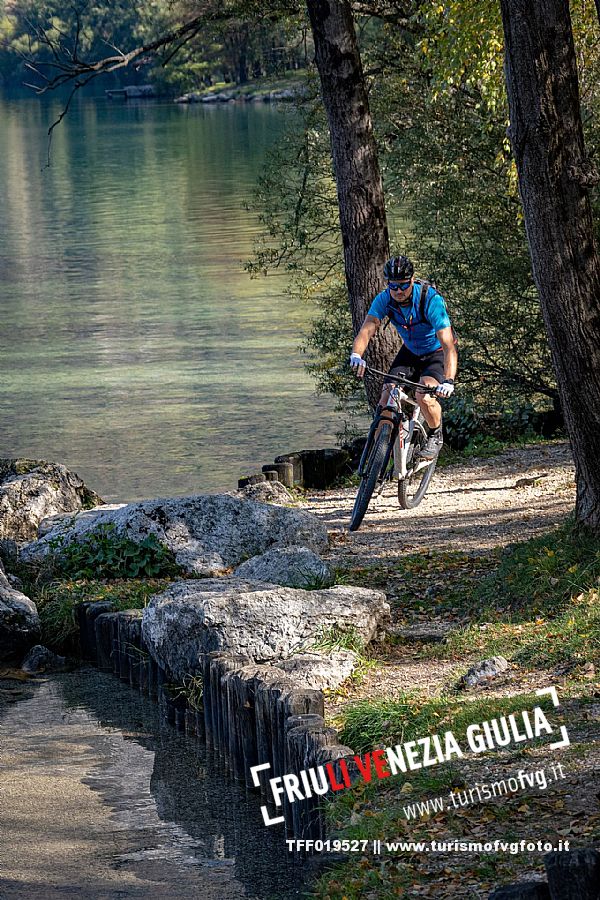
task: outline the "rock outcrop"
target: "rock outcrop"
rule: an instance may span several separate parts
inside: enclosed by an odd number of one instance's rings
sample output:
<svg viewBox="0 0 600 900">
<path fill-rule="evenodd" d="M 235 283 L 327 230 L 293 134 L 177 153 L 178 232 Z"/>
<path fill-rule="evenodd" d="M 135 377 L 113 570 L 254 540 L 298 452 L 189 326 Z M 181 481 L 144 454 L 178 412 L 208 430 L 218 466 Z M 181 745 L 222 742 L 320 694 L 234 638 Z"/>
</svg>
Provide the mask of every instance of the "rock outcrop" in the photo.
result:
<svg viewBox="0 0 600 900">
<path fill-rule="evenodd" d="M 236 495 L 253 501 L 277 504 L 289 504 L 293 502 L 293 498 L 285 486 L 278 481 L 265 481 L 257 484 L 250 484 L 240 489 Z"/>
<path fill-rule="evenodd" d="M 68 663 L 66 658 L 58 655 L 43 645 L 35 645 L 27 653 L 21 664 L 21 669 L 28 674 L 40 674 L 46 672 L 62 672 L 68 670 Z"/>
<path fill-rule="evenodd" d="M 40 634 L 40 622 L 35 604 L 26 596 L 11 586 L 0 561 L 0 664 L 20 661 L 27 650 L 39 640 Z"/>
<path fill-rule="evenodd" d="M 0 462 L 0 539 L 10 539 L 20 543 L 35 540 L 38 526 L 44 518 L 56 514 L 73 512 L 98 505 L 102 500 L 94 491 L 90 490 L 78 476 L 62 465 L 38 460 L 2 458 Z"/>
<path fill-rule="evenodd" d="M 495 656 L 488 659 L 483 660 L 469 668 L 466 674 L 462 676 L 457 685 L 458 689 L 474 687 L 486 683 L 507 671 L 509 667 L 507 660 L 501 656 Z"/>
<path fill-rule="evenodd" d="M 327 629 L 337 629 L 341 632 L 353 632 L 367 645 L 389 622 L 389 606 L 383 593 L 362 588 L 338 586 L 329 589 L 308 591 L 268 584 L 259 584 L 231 576 L 224 578 L 176 582 L 163 593 L 153 596 L 143 613 L 142 628 L 144 640 L 155 661 L 176 681 L 182 681 L 185 675 L 198 671 L 200 654 L 218 650 L 241 654 L 252 658 L 256 662 L 274 662 L 291 657 L 294 653 L 309 650 Z"/>
<path fill-rule="evenodd" d="M 223 574 L 246 559 L 263 553 L 271 547 L 301 545 L 317 551 L 327 547 L 327 530 L 312 513 L 250 501 L 227 495 L 197 495 L 188 497 L 159 499 L 123 505 L 104 506 L 81 512 L 60 522 L 40 539 L 22 549 L 21 558 L 25 561 L 41 561 L 49 552 L 56 552 L 57 543 L 64 547 L 79 541 L 102 526 L 113 525 L 116 534 L 123 534 L 133 541 L 140 541 L 153 533 L 159 542 L 173 553 L 176 561 L 186 571 L 199 577 Z"/>
<path fill-rule="evenodd" d="M 305 589 L 312 589 L 332 586 L 334 578 L 331 569 L 317 554 L 305 547 L 291 547 L 289 548 L 276 548 L 254 557 L 246 561 L 236 568 L 233 574 L 241 578 L 251 581 L 266 582 L 286 586 Z"/>
<path fill-rule="evenodd" d="M 292 678 L 295 686 L 308 689 L 316 689 L 321 690 L 335 688 L 349 678 L 356 667 L 358 660 L 357 656 L 354 652 L 345 650 L 326 653 L 308 653 L 296 654 L 284 660 L 278 661 L 277 668 L 282 670 L 287 676 Z"/>
</svg>

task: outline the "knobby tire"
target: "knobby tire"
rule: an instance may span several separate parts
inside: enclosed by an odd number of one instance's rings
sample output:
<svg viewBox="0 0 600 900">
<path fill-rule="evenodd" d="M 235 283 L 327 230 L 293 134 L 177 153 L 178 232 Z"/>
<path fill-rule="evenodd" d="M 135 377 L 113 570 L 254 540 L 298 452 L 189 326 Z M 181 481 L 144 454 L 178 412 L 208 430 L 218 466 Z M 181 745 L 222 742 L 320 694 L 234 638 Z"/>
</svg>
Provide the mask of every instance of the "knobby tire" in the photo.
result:
<svg viewBox="0 0 600 900">
<path fill-rule="evenodd" d="M 365 465 L 365 469 L 355 501 L 349 528 L 350 531 L 355 531 L 360 527 L 376 486 L 378 477 L 384 475 L 382 470 L 391 435 L 391 425 L 384 424 L 374 442 Z"/>
</svg>

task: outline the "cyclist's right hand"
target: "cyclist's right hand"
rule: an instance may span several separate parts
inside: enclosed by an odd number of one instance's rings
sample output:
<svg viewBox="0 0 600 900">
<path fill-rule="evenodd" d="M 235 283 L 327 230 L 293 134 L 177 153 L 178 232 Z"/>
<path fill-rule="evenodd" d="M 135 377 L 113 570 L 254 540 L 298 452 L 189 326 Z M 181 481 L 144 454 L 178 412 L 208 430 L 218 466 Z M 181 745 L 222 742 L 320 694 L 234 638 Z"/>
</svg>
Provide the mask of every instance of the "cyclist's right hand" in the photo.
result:
<svg viewBox="0 0 600 900">
<path fill-rule="evenodd" d="M 350 366 L 354 369 L 356 376 L 360 378 L 364 377 L 365 372 L 367 364 L 365 360 L 361 358 L 360 354 L 353 352 L 350 357 Z"/>
</svg>

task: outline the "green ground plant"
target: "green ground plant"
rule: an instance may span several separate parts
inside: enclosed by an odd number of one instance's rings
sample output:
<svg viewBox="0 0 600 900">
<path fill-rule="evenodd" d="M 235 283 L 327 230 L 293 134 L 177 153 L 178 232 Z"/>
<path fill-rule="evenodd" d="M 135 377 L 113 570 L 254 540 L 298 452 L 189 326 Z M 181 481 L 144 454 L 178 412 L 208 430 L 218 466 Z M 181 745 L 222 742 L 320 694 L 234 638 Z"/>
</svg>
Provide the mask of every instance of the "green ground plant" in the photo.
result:
<svg viewBox="0 0 600 900">
<path fill-rule="evenodd" d="M 464 739 L 467 728 L 470 724 L 503 715 L 507 715 L 516 710 L 529 709 L 536 705 L 541 705 L 540 698 L 534 695 L 505 698 L 487 697 L 466 698 L 446 695 L 438 697 L 424 696 L 417 692 L 401 693 L 396 700 L 364 701 L 350 704 L 344 713 L 344 723 L 340 735 L 341 741 L 361 754 L 376 746 L 387 746 L 414 740 L 427 734 L 442 733 L 450 729 L 459 743 Z"/>
<path fill-rule="evenodd" d="M 113 522 L 99 526 L 93 531 L 75 541 L 69 540 L 67 536 L 60 536 L 49 541 L 54 571 L 72 579 L 111 579 L 147 577 L 151 578 L 175 575 L 180 572 L 172 553 L 158 541 L 156 534 L 148 534 L 142 541 L 134 541 L 125 534 L 118 532 Z"/>
<path fill-rule="evenodd" d="M 431 657 L 461 659 L 499 654 L 527 669 L 546 668 L 558 665 L 582 666 L 587 664 L 600 665 L 600 541 L 592 533 L 578 530 L 570 520 L 552 532 L 486 555 L 456 552 L 406 554 L 398 563 L 367 567 L 351 567 L 336 570 L 336 582 L 385 589 L 397 618 L 413 620 L 429 619 L 433 615 L 459 627 L 451 632 L 445 643 L 432 645 L 424 652 Z"/>
<path fill-rule="evenodd" d="M 130 609 L 143 609 L 152 595 L 161 592 L 167 588 L 170 582 L 163 579 L 135 579 L 117 580 L 109 582 L 90 580 L 57 581 L 46 584 L 31 598 L 35 600 L 39 612 L 42 632 L 42 642 L 57 652 L 69 654 L 75 654 L 78 649 L 78 636 L 79 632 L 75 617 L 75 607 L 80 603 L 86 601 L 109 601 L 114 604 L 115 611 Z"/>
<path fill-rule="evenodd" d="M 337 651 L 347 650 L 356 654 L 356 665 L 351 676 L 354 682 L 358 682 L 362 680 L 369 669 L 374 667 L 376 663 L 366 648 L 364 639 L 354 627 L 344 629 L 337 626 L 321 627 L 311 642 L 309 650 L 326 653 L 331 653 Z"/>
</svg>

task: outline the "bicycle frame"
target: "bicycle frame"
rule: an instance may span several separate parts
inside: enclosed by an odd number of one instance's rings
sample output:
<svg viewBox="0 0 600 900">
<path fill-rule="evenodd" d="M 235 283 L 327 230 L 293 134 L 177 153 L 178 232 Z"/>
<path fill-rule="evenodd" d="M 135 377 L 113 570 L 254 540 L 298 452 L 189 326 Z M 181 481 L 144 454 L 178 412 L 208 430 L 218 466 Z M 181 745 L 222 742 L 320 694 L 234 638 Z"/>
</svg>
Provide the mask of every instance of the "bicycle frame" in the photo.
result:
<svg viewBox="0 0 600 900">
<path fill-rule="evenodd" d="M 390 399 L 393 399 L 400 412 L 401 424 L 393 442 L 394 464 L 393 474 L 396 479 L 403 479 L 408 475 L 407 464 L 407 456 L 415 427 L 421 427 L 418 422 L 419 405 L 397 385 L 390 391 Z M 402 401 L 413 406 L 412 414 L 408 415 L 401 407 Z"/>
<path fill-rule="evenodd" d="M 358 469 L 358 473 L 361 477 L 365 474 L 364 467 L 381 421 L 391 421 L 393 426 L 391 438 L 382 471 L 387 473 L 392 450 L 394 455 L 393 476 L 399 480 L 406 478 L 408 474 L 418 471 L 430 465 L 432 461 L 426 460 L 418 463 L 415 469 L 409 473 L 407 467 L 407 457 L 413 434 L 415 428 L 423 429 L 418 421 L 419 407 L 415 399 L 402 390 L 400 383 L 396 383 L 391 389 L 389 395 L 389 403 L 383 408 L 378 406 L 369 431 Z M 402 407 L 402 401 L 414 408 L 410 416 Z M 409 382 L 410 387 L 417 387 Z M 388 415 L 384 416 L 385 411 Z"/>
</svg>

